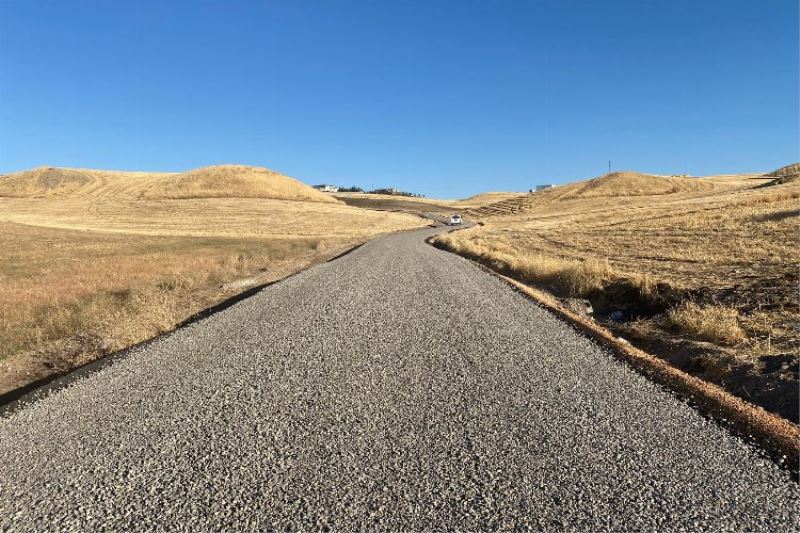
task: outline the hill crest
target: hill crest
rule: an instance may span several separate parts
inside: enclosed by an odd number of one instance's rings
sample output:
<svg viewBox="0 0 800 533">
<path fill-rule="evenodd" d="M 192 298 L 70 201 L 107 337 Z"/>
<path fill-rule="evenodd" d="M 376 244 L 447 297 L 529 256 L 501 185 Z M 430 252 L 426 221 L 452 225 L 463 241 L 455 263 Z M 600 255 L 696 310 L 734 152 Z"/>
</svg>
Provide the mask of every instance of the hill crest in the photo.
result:
<svg viewBox="0 0 800 533">
<path fill-rule="evenodd" d="M 295 200 L 329 203 L 339 203 L 337 199 L 319 191 L 300 181 L 267 168 L 241 165 L 218 165 L 198 168 L 166 177 L 151 184 L 142 194 L 143 198 L 158 199 L 205 198 L 216 197 L 234 198 L 238 197 Z"/>
<path fill-rule="evenodd" d="M 611 173 L 585 181 L 569 185 L 563 188 L 571 188 L 561 198 L 617 197 L 662 195 L 701 190 L 709 188 L 707 184 L 695 178 L 661 176 L 630 171 L 622 171 Z"/>
<path fill-rule="evenodd" d="M 58 167 L 42 167 L 0 176 L 0 197 L 31 197 L 35 198 L 68 196 L 119 197 L 151 199 L 226 198 L 261 198 L 293 200 L 327 203 L 338 203 L 339 201 L 297 180 L 266 168 L 241 165 L 219 165 L 199 168 L 179 173 L 158 172 L 131 172 Z"/>
</svg>

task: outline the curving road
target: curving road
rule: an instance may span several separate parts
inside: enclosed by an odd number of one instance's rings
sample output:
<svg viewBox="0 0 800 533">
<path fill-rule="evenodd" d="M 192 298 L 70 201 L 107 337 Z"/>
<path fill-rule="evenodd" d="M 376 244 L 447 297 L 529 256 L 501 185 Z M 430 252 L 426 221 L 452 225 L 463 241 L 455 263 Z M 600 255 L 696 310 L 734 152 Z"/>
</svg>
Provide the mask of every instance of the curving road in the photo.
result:
<svg viewBox="0 0 800 533">
<path fill-rule="evenodd" d="M 341 258 L 293 276 L 220 313 L 151 343 L 104 369 L 0 421 L 0 530 L 23 531 L 336 529 L 384 529 L 397 530 L 529 528 L 540 530 L 739 530 L 794 531 L 800 529 L 800 490 L 785 472 L 657 386 L 629 370 L 583 336 L 465 260 L 430 247 L 422 241 L 436 229 L 380 238 Z"/>
</svg>

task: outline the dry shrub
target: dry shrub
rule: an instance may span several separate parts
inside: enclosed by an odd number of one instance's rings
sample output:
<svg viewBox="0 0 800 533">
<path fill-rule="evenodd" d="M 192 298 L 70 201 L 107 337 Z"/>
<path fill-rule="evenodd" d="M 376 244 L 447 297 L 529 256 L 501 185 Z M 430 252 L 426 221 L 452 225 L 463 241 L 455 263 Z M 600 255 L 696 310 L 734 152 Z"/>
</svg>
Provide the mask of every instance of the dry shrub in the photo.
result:
<svg viewBox="0 0 800 533">
<path fill-rule="evenodd" d="M 664 321 L 664 327 L 680 331 L 700 340 L 730 344 L 734 344 L 745 340 L 745 334 L 740 325 L 738 311 L 732 308 L 723 306 L 701 306 L 693 302 L 686 302 L 669 311 Z"/>
</svg>

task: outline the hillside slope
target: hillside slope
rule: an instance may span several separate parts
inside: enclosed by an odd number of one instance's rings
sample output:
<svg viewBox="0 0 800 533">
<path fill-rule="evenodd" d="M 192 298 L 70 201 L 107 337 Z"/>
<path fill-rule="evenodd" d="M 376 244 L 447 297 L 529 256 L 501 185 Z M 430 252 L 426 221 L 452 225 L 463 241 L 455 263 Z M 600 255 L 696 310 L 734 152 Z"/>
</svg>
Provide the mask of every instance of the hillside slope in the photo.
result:
<svg viewBox="0 0 800 533">
<path fill-rule="evenodd" d="M 39 198 L 66 196 L 127 196 L 134 195 L 152 182 L 167 177 L 170 173 L 131 172 L 74 168 L 48 167 L 39 167 L 33 169 L 0 176 L 0 197 Z"/>
<path fill-rule="evenodd" d="M 338 200 L 297 180 L 266 168 L 237 165 L 220 165 L 201 168 L 169 176 L 152 183 L 143 192 L 142 196 L 149 199 L 207 198 L 216 197 L 239 198 L 266 198 L 286 200 L 297 200 L 328 203 L 338 203 Z"/>
<path fill-rule="evenodd" d="M 463 199 L 452 202 L 447 204 L 455 208 L 460 208 L 464 209 L 469 208 L 476 208 L 495 203 L 520 198 L 526 196 L 526 193 L 514 192 L 485 192 Z"/>
<path fill-rule="evenodd" d="M 265 198 L 281 200 L 296 200 L 325 203 L 339 203 L 335 198 L 320 192 L 297 180 L 266 168 L 238 165 L 221 165 L 200 168 L 180 173 L 151 173 L 51 167 L 41 167 L 0 177 L 0 197 L 33 198 L 64 197 L 81 197 L 143 198 L 152 200 L 198 198 Z"/>
<path fill-rule="evenodd" d="M 523 212 L 555 202 L 572 201 L 581 201 L 596 202 L 600 199 L 651 197 L 665 198 L 670 197 L 678 198 L 711 192 L 724 189 L 726 185 L 700 178 L 670 177 L 628 171 L 611 173 L 600 177 L 573 183 L 529 194 L 511 196 L 503 200 L 471 209 L 466 213 L 474 218 L 501 216 Z"/>
<path fill-rule="evenodd" d="M 561 197 L 580 198 L 603 197 L 638 196 L 647 196 L 706 190 L 714 187 L 695 178 L 669 177 L 626 171 L 623 172 L 615 172 L 596 178 L 581 182 L 562 188 L 562 192 L 568 193 Z"/>
</svg>

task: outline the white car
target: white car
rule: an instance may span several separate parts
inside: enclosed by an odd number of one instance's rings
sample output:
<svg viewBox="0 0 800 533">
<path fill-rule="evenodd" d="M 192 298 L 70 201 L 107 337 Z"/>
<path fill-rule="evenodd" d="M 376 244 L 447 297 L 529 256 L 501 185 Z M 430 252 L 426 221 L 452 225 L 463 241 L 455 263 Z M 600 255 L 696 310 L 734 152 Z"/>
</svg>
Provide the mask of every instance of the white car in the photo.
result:
<svg viewBox="0 0 800 533">
<path fill-rule="evenodd" d="M 462 224 L 462 218 L 460 214 L 454 214 L 450 216 L 449 226 L 453 226 L 460 225 Z"/>
</svg>

